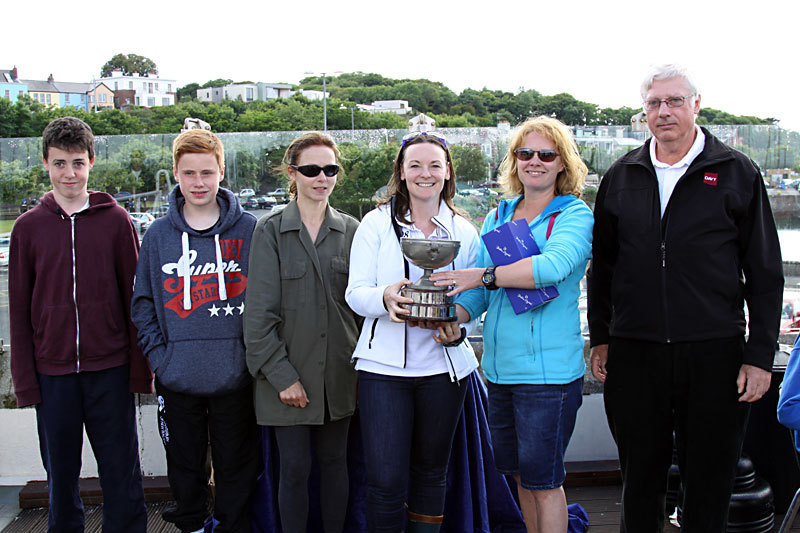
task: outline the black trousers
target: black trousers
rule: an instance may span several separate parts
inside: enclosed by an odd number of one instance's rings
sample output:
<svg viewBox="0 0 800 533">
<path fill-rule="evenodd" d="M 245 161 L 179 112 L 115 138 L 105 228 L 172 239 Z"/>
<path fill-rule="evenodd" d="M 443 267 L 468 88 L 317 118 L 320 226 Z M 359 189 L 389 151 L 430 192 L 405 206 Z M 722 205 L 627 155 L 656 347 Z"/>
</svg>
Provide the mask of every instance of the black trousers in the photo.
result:
<svg viewBox="0 0 800 533">
<path fill-rule="evenodd" d="M 347 446 L 351 416 L 335 421 L 328 421 L 320 425 L 275 426 L 274 431 L 280 455 L 280 471 L 278 497 L 282 529 L 283 533 L 307 532 L 309 479 L 312 463 L 312 440 L 320 472 L 320 499 L 323 527 L 326 533 L 342 532 L 344 528 L 349 496 L 349 481 L 347 465 Z"/>
<path fill-rule="evenodd" d="M 213 397 L 201 397 L 170 391 L 156 380 L 159 430 L 166 451 L 168 478 L 177 506 L 163 515 L 164 519 L 175 524 L 181 531 L 194 531 L 203 527 L 209 516 L 208 472 L 206 468 L 208 444 L 210 438 L 215 488 L 214 518 L 220 523 L 214 528 L 216 533 L 249 532 L 251 501 L 260 464 L 257 441 L 257 427 L 254 410 L 252 385 L 226 395 Z"/>
<path fill-rule="evenodd" d="M 103 493 L 103 531 L 108 532 L 145 533 L 147 520 L 140 465 L 133 393 L 128 392 L 129 371 L 128 364 L 118 367 L 100 371 L 87 371 L 59 376 L 38 375 L 42 400 L 36 407 L 37 421 L 41 454 L 48 478 L 49 502 L 48 531 L 66 533 L 84 531 L 84 509 L 80 498 L 79 483 L 84 426 L 97 462 L 100 482 Z"/>
<path fill-rule="evenodd" d="M 744 342 L 741 337 L 687 343 L 663 344 L 615 338 L 610 341 L 604 397 L 609 426 L 618 447 L 623 480 L 623 494 L 621 528 L 622 533 L 663 532 L 668 472 L 672 457 L 673 430 L 676 440 L 683 493 L 682 510 L 682 533 L 710 533 L 726 531 L 729 504 L 749 410 L 749 403 L 739 403 L 736 381 L 741 364 Z"/>
</svg>

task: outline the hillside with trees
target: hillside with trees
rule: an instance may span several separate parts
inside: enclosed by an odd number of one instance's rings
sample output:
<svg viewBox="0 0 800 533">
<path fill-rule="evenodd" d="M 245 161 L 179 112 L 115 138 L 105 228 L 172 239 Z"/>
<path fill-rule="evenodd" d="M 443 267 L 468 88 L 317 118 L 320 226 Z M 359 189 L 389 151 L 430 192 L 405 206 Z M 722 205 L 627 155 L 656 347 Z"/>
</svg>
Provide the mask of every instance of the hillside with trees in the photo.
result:
<svg viewBox="0 0 800 533">
<path fill-rule="evenodd" d="M 371 114 L 354 108 L 356 104 L 369 104 L 376 100 L 407 100 L 415 113 L 423 112 L 436 119 L 438 127 L 496 126 L 499 121 L 507 121 L 513 125 L 532 115 L 543 114 L 554 116 L 570 125 L 629 125 L 631 116 L 641 110 L 632 107 L 601 108 L 595 104 L 578 100 L 569 94 L 544 95 L 533 89 L 522 89 L 516 93 L 486 89 L 466 89 L 458 95 L 441 83 L 423 79 L 389 79 L 378 74 L 357 72 L 328 77 L 326 87 L 330 95 L 328 99 L 328 130 L 396 128 L 406 128 L 408 117 L 387 113 Z M 19 98 L 16 103 L 0 98 L 0 137 L 38 137 L 49 120 L 66 115 L 75 115 L 89 123 L 97 135 L 178 133 L 186 117 L 196 117 L 208 122 L 215 132 L 288 131 L 322 129 L 324 103 L 297 95 L 287 99 L 247 102 L 237 100 L 218 103 L 198 102 L 195 95 L 198 88 L 223 85 L 232 82 L 226 79 L 214 79 L 203 84 L 191 83 L 177 90 L 178 101 L 177 105 L 149 108 L 139 107 L 126 111 L 114 109 L 91 113 L 69 108 L 49 108 L 26 97 Z M 710 108 L 702 108 L 698 120 L 699 124 L 775 124 L 776 119 L 734 115 Z M 102 69 L 120 68 L 124 71 L 157 67 L 153 62 L 140 56 L 117 54 Z M 322 77 L 308 77 L 300 81 L 297 88 L 322 90 Z"/>
</svg>

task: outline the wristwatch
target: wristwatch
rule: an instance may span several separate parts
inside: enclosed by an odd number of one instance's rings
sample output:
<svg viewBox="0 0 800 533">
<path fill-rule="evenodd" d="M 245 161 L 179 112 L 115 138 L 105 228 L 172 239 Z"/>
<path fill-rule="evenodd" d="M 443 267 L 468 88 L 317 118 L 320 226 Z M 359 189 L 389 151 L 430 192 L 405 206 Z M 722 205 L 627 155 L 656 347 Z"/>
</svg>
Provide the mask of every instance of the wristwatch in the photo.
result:
<svg viewBox="0 0 800 533">
<path fill-rule="evenodd" d="M 481 280 L 486 289 L 490 290 L 494 290 L 498 289 L 496 282 L 496 277 L 495 273 L 496 265 L 492 265 L 487 268 L 482 275 Z"/>
</svg>

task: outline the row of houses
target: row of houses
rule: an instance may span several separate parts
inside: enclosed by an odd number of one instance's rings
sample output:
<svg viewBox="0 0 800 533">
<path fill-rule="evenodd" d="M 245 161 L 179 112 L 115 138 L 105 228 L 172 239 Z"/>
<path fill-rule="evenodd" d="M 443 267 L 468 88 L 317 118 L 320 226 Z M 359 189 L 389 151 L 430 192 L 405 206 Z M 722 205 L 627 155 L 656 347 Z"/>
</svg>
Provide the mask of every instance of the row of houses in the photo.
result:
<svg viewBox="0 0 800 533">
<path fill-rule="evenodd" d="M 71 107 L 88 111 L 136 106 L 154 107 L 172 105 L 176 103 L 177 81 L 165 79 L 150 73 L 142 75 L 136 73 L 127 76 L 120 70 L 115 70 L 110 76 L 96 79 L 89 83 L 56 81 L 51 73 L 47 80 L 20 79 L 17 66 L 9 70 L 0 70 L 0 96 L 14 103 L 22 96 L 27 96 L 44 105 L 52 107 Z"/>
<path fill-rule="evenodd" d="M 71 107 L 89 111 L 94 111 L 113 108 L 126 109 L 134 106 L 151 107 L 175 105 L 176 101 L 177 80 L 162 78 L 153 73 L 125 75 L 121 70 L 114 70 L 110 76 L 96 79 L 89 83 L 56 81 L 51 73 L 47 80 L 21 79 L 16 66 L 9 70 L 0 70 L 0 97 L 15 103 L 17 99 L 25 95 L 44 105 L 52 107 Z M 310 100 L 321 100 L 331 95 L 326 92 L 311 90 L 293 90 L 291 84 L 259 83 L 243 83 L 197 89 L 197 99 L 202 102 L 221 102 L 225 100 L 239 100 L 247 102 L 289 97 L 298 92 Z M 389 112 L 400 114 L 410 114 L 412 109 L 405 100 L 374 101 L 371 105 L 357 104 L 357 109 L 370 113 Z"/>
<path fill-rule="evenodd" d="M 202 102 L 214 102 L 219 103 L 225 100 L 240 100 L 245 102 L 262 101 L 279 98 L 287 98 L 297 93 L 311 100 L 321 100 L 329 97 L 331 93 L 313 90 L 293 90 L 290 84 L 255 82 L 257 83 L 245 83 L 229 84 L 222 86 L 197 89 L 196 94 L 198 100 Z M 412 113 L 412 109 L 406 100 L 382 100 L 372 102 L 372 104 L 356 104 L 356 109 L 370 113 L 383 112 L 389 112 L 403 115 Z"/>
</svg>

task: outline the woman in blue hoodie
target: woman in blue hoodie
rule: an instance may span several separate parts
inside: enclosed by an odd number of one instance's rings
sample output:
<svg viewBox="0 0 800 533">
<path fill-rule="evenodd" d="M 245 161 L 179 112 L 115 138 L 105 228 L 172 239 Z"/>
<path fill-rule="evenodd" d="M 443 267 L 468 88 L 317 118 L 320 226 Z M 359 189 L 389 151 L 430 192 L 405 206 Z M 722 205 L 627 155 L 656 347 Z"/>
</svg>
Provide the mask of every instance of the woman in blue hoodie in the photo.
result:
<svg viewBox="0 0 800 533">
<path fill-rule="evenodd" d="M 467 290 L 458 301 L 459 321 L 464 322 L 485 312 L 483 368 L 489 391 L 489 422 L 498 472 L 516 477 L 524 520 L 529 532 L 566 532 L 568 518 L 566 500 L 562 486 L 565 476 L 563 457 L 573 430 L 578 409 L 582 402 L 582 382 L 585 369 L 578 303 L 581 280 L 590 257 L 593 220 L 592 211 L 579 199 L 587 171 L 568 128 L 556 119 L 540 116 L 526 121 L 515 130 L 501 168 L 501 184 L 513 198 L 502 202 L 486 216 L 481 233 L 485 234 L 510 221 L 525 219 L 541 253 L 504 266 L 494 266 L 485 246 L 480 247 L 476 268 L 438 274 L 431 277 L 439 285 L 457 284 L 451 295 Z M 542 305 L 516 315 L 503 288 L 533 289 L 554 286 L 560 296 Z"/>
</svg>

